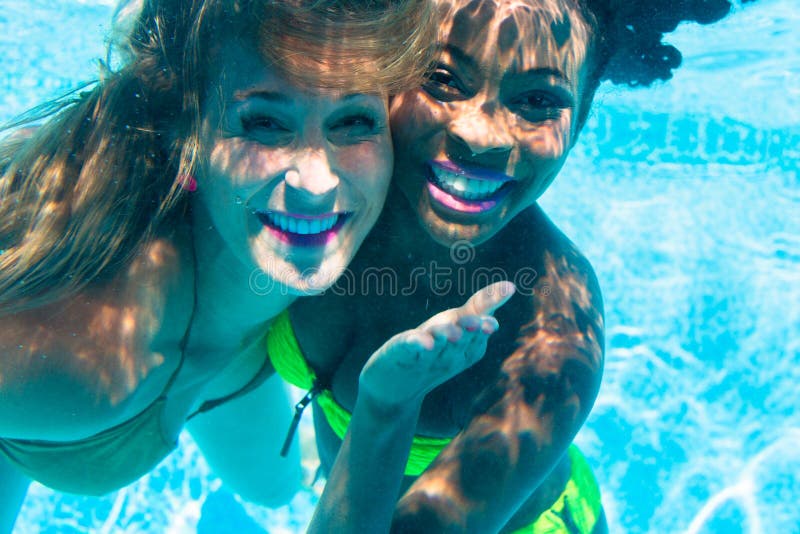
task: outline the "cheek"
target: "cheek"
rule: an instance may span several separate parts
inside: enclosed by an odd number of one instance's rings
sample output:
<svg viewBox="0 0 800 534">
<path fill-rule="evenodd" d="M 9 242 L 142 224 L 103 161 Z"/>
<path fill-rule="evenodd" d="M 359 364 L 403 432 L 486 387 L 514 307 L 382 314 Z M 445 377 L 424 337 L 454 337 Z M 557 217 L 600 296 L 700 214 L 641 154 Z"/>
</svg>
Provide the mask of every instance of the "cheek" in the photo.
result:
<svg viewBox="0 0 800 534">
<path fill-rule="evenodd" d="M 391 177 L 393 162 L 393 151 L 388 134 L 383 141 L 375 143 L 363 143 L 340 150 L 337 157 L 337 165 L 340 171 L 356 180 L 360 183 L 374 185 L 379 187 L 388 183 Z"/>
<path fill-rule="evenodd" d="M 421 90 L 417 90 L 397 97 L 393 102 L 390 117 L 395 146 L 398 152 L 406 150 L 421 138 L 427 138 L 431 132 L 442 128 L 445 122 L 446 111 L 443 103 L 434 100 Z"/>
<path fill-rule="evenodd" d="M 533 127 L 529 125 L 517 125 L 515 135 L 519 142 L 521 151 L 520 160 L 540 163 L 549 161 L 560 162 L 570 150 L 572 134 L 571 129 L 571 112 L 565 112 L 560 119 L 547 122 Z"/>
<path fill-rule="evenodd" d="M 260 184 L 280 170 L 286 168 L 288 158 L 284 151 L 278 150 L 268 150 L 259 144 L 233 139 L 218 142 L 211 152 L 209 162 L 209 170 L 212 175 L 226 178 L 231 187 L 243 187 Z"/>
</svg>

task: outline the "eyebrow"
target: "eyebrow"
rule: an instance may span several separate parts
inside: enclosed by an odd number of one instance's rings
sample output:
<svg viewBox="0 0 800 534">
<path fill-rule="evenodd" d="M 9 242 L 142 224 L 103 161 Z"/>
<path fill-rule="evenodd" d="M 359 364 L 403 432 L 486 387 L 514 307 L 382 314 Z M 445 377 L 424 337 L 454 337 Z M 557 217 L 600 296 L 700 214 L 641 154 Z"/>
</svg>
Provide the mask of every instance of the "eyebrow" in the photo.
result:
<svg viewBox="0 0 800 534">
<path fill-rule="evenodd" d="M 571 83 L 569 79 L 563 72 L 558 69 L 550 67 L 537 67 L 523 72 L 522 75 L 547 76 L 551 76 L 556 78 L 568 84 Z"/>
<path fill-rule="evenodd" d="M 233 97 L 233 101 L 241 101 L 250 98 L 258 98 L 269 101 L 279 103 L 289 103 L 291 100 L 287 94 L 281 92 L 257 89 L 253 90 L 239 90 L 234 92 Z"/>
<path fill-rule="evenodd" d="M 443 44 L 439 43 L 440 52 L 447 52 L 458 62 L 467 64 L 468 67 L 478 70 L 481 70 L 476 60 L 462 49 L 456 45 L 447 43 Z"/>
<path fill-rule="evenodd" d="M 447 52 L 458 62 L 466 64 L 470 68 L 482 71 L 484 70 L 472 56 L 456 45 L 450 44 L 444 44 L 439 46 L 442 52 Z M 551 67 L 536 67 L 525 71 L 519 74 L 526 76 L 552 76 L 568 84 L 570 83 L 569 78 L 559 69 Z"/>
</svg>

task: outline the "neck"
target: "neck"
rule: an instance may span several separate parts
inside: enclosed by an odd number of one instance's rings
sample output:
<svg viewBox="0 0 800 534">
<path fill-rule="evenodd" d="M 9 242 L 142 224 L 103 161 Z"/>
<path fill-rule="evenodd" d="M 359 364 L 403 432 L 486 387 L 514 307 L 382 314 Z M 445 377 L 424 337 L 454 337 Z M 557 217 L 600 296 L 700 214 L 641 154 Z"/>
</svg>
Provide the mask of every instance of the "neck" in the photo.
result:
<svg viewBox="0 0 800 534">
<path fill-rule="evenodd" d="M 253 335 L 262 335 L 270 320 L 287 308 L 297 298 L 277 289 L 266 294 L 252 288 L 251 277 L 254 267 L 246 265 L 234 254 L 216 231 L 203 210 L 195 208 L 193 214 L 195 232 L 193 238 L 196 261 L 196 293 L 195 330 L 202 338 L 213 339 L 215 344 L 239 344 Z"/>
<path fill-rule="evenodd" d="M 385 265 L 423 263 L 430 266 L 430 261 L 443 266 L 462 265 L 466 267 L 475 267 L 494 264 L 502 259 L 521 258 L 526 256 L 528 251 L 546 246 L 545 242 L 541 240 L 552 234 L 552 225 L 536 203 L 525 209 L 511 220 L 494 236 L 480 245 L 470 245 L 465 242 L 455 242 L 450 246 L 445 246 L 434 239 L 424 227 L 415 210 L 397 186 L 392 186 L 379 222 L 368 241 L 372 257 L 380 257 Z"/>
</svg>

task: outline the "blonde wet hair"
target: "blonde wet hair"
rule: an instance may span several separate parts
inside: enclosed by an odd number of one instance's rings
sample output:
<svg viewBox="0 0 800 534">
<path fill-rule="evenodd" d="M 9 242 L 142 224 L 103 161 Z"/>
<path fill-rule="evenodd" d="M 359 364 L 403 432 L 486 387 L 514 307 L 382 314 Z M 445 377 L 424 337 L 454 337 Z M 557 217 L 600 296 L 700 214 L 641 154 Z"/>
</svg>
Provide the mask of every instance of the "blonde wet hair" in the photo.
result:
<svg viewBox="0 0 800 534">
<path fill-rule="evenodd" d="M 119 67 L 111 67 L 109 58 L 101 66 L 99 80 L 80 91 L 29 112 L 6 129 L 15 131 L 0 146 L 0 315 L 64 298 L 90 283 L 111 276 L 135 254 L 139 246 L 160 229 L 176 224 L 185 216 L 186 204 L 179 177 L 193 174 L 198 164 L 201 109 L 216 51 L 228 38 L 256 47 L 266 60 L 291 82 L 317 90 L 396 93 L 418 86 L 431 61 L 437 23 L 430 0 L 129 0 L 117 8 L 117 33 L 112 39 L 108 56 L 118 58 Z M 32 131 L 18 129 L 47 120 Z"/>
</svg>

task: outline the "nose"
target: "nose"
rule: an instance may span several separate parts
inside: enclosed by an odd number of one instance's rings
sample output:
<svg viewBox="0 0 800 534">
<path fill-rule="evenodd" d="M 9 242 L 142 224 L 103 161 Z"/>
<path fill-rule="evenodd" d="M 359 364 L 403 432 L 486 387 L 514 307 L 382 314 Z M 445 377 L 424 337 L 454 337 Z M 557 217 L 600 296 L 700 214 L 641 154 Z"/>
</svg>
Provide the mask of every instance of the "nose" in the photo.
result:
<svg viewBox="0 0 800 534">
<path fill-rule="evenodd" d="M 495 113 L 490 113 L 481 107 L 477 107 L 453 119 L 448 126 L 448 134 L 457 144 L 461 145 L 473 155 L 494 154 L 508 153 L 512 148 L 514 142 L 505 120 Z"/>
<path fill-rule="evenodd" d="M 286 172 L 284 180 L 290 189 L 307 200 L 323 199 L 336 190 L 339 184 L 339 177 L 331 168 L 329 158 L 324 150 L 308 150 L 296 159 L 293 167 Z"/>
</svg>

